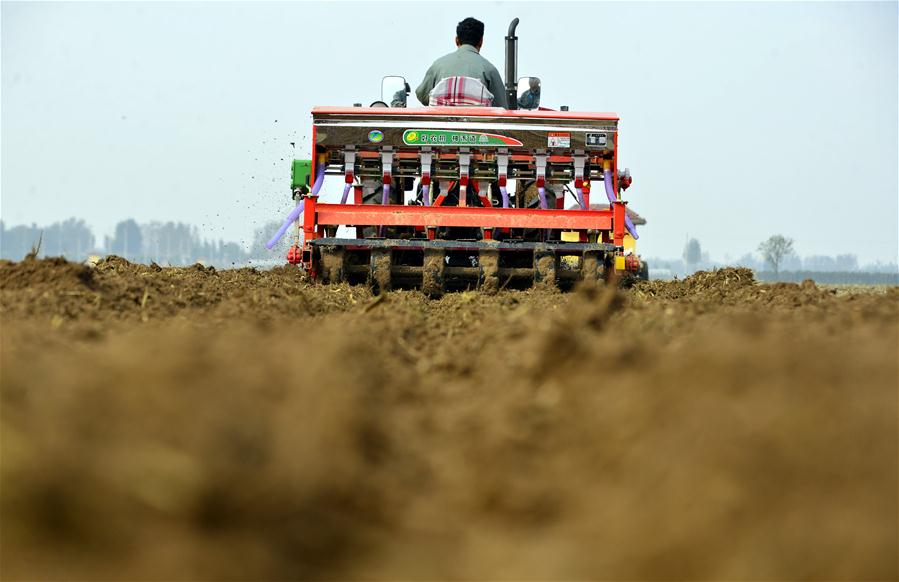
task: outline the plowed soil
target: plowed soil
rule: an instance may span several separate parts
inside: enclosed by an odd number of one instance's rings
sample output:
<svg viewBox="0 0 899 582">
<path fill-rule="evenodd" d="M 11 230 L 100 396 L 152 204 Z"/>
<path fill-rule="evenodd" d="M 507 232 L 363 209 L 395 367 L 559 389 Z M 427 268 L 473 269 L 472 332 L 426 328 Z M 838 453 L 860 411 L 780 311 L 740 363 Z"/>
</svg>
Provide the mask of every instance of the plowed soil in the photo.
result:
<svg viewBox="0 0 899 582">
<path fill-rule="evenodd" d="M 584 287 L 565 294 L 549 290 L 453 293 L 433 302 L 414 290 L 374 296 L 364 287 L 316 285 L 291 267 L 268 271 L 143 267 L 112 257 L 93 268 L 52 259 L 0 264 L 2 378 L 0 382 L 0 575 L 4 580 L 567 579 L 827 579 L 897 579 L 897 401 L 899 289 L 821 289 L 813 283 L 760 285 L 746 269 L 698 273 L 684 281 L 643 283 L 623 291 L 610 286 Z"/>
</svg>

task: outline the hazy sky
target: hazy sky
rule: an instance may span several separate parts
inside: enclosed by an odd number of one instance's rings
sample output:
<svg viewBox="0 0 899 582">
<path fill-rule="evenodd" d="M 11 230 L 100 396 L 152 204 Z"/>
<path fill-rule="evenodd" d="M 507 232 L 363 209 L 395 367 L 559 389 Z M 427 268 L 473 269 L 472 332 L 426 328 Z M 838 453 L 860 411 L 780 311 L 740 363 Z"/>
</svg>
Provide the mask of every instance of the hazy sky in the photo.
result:
<svg viewBox="0 0 899 582">
<path fill-rule="evenodd" d="M 635 174 L 627 199 L 650 222 L 640 230 L 643 255 L 679 257 L 687 235 L 696 236 L 715 259 L 738 258 L 774 232 L 794 237 L 799 254 L 858 254 L 861 261 L 896 261 L 899 243 L 897 3 L 513 3 L 509 2 L 445 3 L 2 3 L 2 220 L 46 224 L 72 216 L 84 217 L 101 237 L 120 219 L 187 221 L 199 225 L 205 236 L 246 241 L 260 224 L 283 217 L 293 204 L 289 197 L 289 159 L 309 156 L 310 107 L 367 102 L 377 99 L 382 75 L 403 74 L 414 88 L 433 59 L 451 50 L 456 22 L 471 15 L 487 23 L 483 54 L 503 72 L 503 37 L 512 17 L 520 17 L 519 73 L 541 76 L 546 106 L 620 113 L 620 162 Z M 326 199 L 339 196 L 342 184 L 336 179 L 324 188 Z"/>
</svg>

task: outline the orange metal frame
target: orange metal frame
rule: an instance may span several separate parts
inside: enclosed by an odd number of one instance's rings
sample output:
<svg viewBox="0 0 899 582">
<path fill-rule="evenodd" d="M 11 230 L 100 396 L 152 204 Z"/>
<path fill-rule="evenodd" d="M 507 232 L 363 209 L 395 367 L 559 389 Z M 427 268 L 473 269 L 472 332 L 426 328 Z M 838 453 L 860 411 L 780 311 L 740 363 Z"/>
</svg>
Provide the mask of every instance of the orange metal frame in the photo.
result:
<svg viewBox="0 0 899 582">
<path fill-rule="evenodd" d="M 602 231 L 601 240 L 622 247 L 625 234 L 625 202 L 615 201 L 608 210 L 591 210 L 539 209 L 455 206 L 361 205 L 361 188 L 357 185 L 354 189 L 354 204 L 337 204 L 319 203 L 316 196 L 307 196 L 303 218 L 304 237 L 307 251 L 309 241 L 324 236 L 325 226 L 407 226 L 426 231 L 432 236 L 435 227 L 479 227 L 487 229 L 484 238 L 490 238 L 490 229 L 524 228 L 529 229 L 591 230 Z M 397 108 L 315 107 L 312 114 L 381 115 L 408 115 L 524 118 L 563 119 L 583 119 L 619 121 L 616 113 L 591 113 L 545 110 L 528 111 L 478 107 L 465 108 L 459 107 Z M 614 134 L 613 174 L 614 186 L 617 193 L 618 132 Z M 312 133 L 313 155 L 318 163 L 319 153 L 315 150 L 316 128 L 313 124 Z M 569 162 L 571 157 L 551 156 L 550 161 Z M 589 206 L 590 182 L 586 180 L 584 192 Z M 416 156 L 397 151 L 397 157 Z M 358 152 L 362 158 L 377 153 Z M 480 159 L 481 154 L 474 154 L 474 159 Z M 592 163 L 602 163 L 597 157 Z M 318 164 L 313 162 L 313 173 Z"/>
<path fill-rule="evenodd" d="M 338 204 L 318 203 L 317 196 L 307 196 L 305 204 L 303 228 L 306 242 L 324 235 L 324 226 L 374 226 L 455 227 L 510 228 L 611 231 L 614 245 L 623 246 L 624 230 L 625 202 L 615 202 L 610 210 L 585 210 L 539 209 L 460 206 L 427 206 Z"/>
</svg>

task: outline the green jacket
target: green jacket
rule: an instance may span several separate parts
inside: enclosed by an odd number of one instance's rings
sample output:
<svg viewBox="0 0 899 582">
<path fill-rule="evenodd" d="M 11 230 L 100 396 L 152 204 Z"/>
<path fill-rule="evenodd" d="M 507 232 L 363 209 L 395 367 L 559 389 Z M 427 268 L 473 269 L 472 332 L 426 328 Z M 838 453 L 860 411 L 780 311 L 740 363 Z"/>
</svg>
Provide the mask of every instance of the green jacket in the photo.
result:
<svg viewBox="0 0 899 582">
<path fill-rule="evenodd" d="M 423 105 L 428 105 L 430 92 L 438 82 L 447 77 L 464 76 L 479 79 L 494 96 L 493 107 L 507 107 L 507 101 L 503 81 L 498 71 L 488 60 L 481 56 L 476 48 L 470 45 L 465 44 L 458 47 L 455 51 L 437 59 L 428 70 L 423 80 L 416 90 L 416 96 Z"/>
</svg>

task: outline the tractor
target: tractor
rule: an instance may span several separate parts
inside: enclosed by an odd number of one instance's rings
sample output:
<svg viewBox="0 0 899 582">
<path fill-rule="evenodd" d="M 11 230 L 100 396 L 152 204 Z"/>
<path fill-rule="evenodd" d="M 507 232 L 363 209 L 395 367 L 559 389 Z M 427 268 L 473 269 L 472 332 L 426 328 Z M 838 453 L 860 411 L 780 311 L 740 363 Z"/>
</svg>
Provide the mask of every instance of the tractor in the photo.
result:
<svg viewBox="0 0 899 582">
<path fill-rule="evenodd" d="M 287 261 L 302 266 L 313 279 L 326 283 L 369 283 L 377 293 L 396 287 L 417 287 L 433 298 L 453 289 L 478 288 L 487 292 L 536 284 L 569 288 L 578 280 L 645 278 L 648 269 L 632 248 L 638 232 L 621 194 L 633 183 L 629 170 L 618 167 L 618 114 L 603 112 L 580 112 L 540 107 L 538 77 L 516 78 L 518 18 L 514 19 L 506 37 L 505 88 L 509 108 L 442 105 L 408 108 L 409 85 L 403 77 L 384 77 L 380 99 L 368 105 L 314 107 L 312 111 L 312 160 L 294 160 L 291 191 L 297 204 L 269 244 L 270 249 L 292 227 L 297 229 L 297 242 L 289 249 Z M 343 192 L 339 203 L 321 202 L 319 196 L 326 176 L 343 177 Z M 602 205 L 590 201 L 602 195 Z"/>
</svg>

